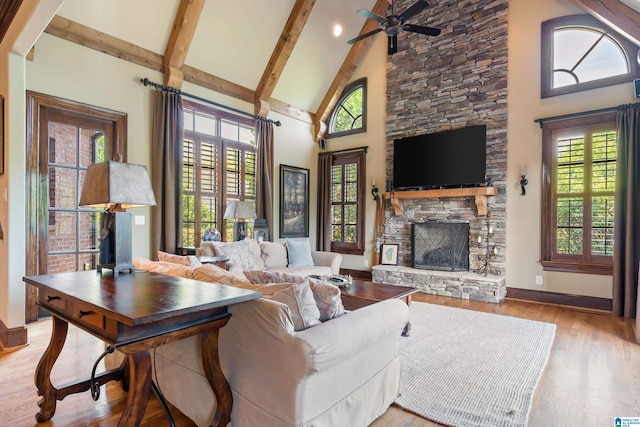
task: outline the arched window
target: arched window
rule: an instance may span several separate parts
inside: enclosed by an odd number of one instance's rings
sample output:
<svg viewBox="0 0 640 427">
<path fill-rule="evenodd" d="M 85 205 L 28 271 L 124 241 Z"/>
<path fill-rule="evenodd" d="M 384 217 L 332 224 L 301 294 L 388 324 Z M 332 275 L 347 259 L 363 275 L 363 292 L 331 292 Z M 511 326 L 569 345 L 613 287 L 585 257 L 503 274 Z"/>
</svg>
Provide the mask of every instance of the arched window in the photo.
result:
<svg viewBox="0 0 640 427">
<path fill-rule="evenodd" d="M 353 82 L 346 86 L 338 102 L 331 113 L 328 126 L 327 138 L 335 137 L 359 133 L 366 132 L 366 77 Z"/>
<path fill-rule="evenodd" d="M 542 73 L 541 92 L 543 98 L 628 82 L 640 76 L 640 68 L 638 64 L 638 48 L 626 39 L 590 15 L 574 15 L 553 19 L 542 23 Z"/>
</svg>

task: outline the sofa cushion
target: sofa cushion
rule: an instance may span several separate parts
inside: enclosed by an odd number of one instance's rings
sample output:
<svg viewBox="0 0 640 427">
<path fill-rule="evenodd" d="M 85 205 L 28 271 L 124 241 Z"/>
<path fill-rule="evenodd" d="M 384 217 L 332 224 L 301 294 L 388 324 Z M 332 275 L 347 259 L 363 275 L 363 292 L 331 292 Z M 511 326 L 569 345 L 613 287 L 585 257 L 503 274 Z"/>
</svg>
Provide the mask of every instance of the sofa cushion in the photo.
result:
<svg viewBox="0 0 640 427">
<path fill-rule="evenodd" d="M 294 331 L 300 331 L 316 325 L 320 323 L 320 313 L 317 306 L 312 292 L 308 280 L 297 283 L 281 283 L 267 284 L 254 288 L 254 290 L 261 292 L 263 297 L 277 301 L 287 305 L 290 312 L 292 322 L 294 326 Z"/>
<path fill-rule="evenodd" d="M 320 320 L 325 321 L 342 315 L 345 313 L 341 298 L 340 289 L 336 286 L 328 283 L 322 280 L 280 272 L 274 272 L 254 270 L 244 272 L 245 277 L 252 283 L 297 283 L 305 280 L 308 280 L 320 314 Z"/>
<path fill-rule="evenodd" d="M 213 264 L 205 264 L 194 269 L 193 274 L 194 279 L 207 282 L 233 286 L 235 287 L 252 289 L 256 286 L 251 283 L 243 277 L 238 276 L 224 269 Z"/>
<path fill-rule="evenodd" d="M 194 256 L 182 256 L 168 253 L 158 250 L 157 254 L 159 261 L 163 261 L 188 266 L 194 267 L 198 267 L 203 264 Z"/>
<path fill-rule="evenodd" d="M 284 244 L 280 243 L 272 242 L 260 242 L 260 247 L 265 266 L 266 269 L 275 268 L 288 267 L 287 250 Z"/>
<path fill-rule="evenodd" d="M 263 258 L 262 260 L 262 255 L 260 245 L 258 241 L 254 239 L 250 239 L 250 244 L 253 260 L 254 262 L 253 269 L 262 270 L 266 268 L 265 265 Z"/>
<path fill-rule="evenodd" d="M 193 267 L 183 265 L 164 261 L 155 262 L 144 258 L 133 258 L 132 263 L 136 269 L 146 270 L 149 271 L 178 277 L 182 277 L 192 279 L 193 277 Z"/>
<path fill-rule="evenodd" d="M 215 250 L 217 256 L 224 255 L 229 257 L 229 263 L 240 268 L 242 270 L 249 270 L 254 268 L 254 263 L 250 244 L 248 238 L 243 240 L 234 242 L 211 242 Z"/>
<path fill-rule="evenodd" d="M 285 238 L 288 258 L 288 267 L 292 268 L 314 266 L 314 262 L 311 253 L 310 243 L 308 238 L 297 238 L 299 239 Z"/>
</svg>

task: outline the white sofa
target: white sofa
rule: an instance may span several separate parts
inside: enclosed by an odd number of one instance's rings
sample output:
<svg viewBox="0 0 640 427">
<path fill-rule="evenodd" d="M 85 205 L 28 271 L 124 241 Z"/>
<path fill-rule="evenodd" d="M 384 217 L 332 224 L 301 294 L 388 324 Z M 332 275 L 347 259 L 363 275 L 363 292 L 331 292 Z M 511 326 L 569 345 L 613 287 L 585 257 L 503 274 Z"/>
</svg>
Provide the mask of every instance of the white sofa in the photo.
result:
<svg viewBox="0 0 640 427">
<path fill-rule="evenodd" d="M 219 350 L 222 369 L 231 387 L 233 398 L 231 425 L 235 427 L 346 426 L 355 427 L 368 425 L 387 410 L 398 394 L 400 369 L 398 354 L 399 338 L 409 318 L 408 306 L 399 299 L 387 300 L 341 315 L 302 330 L 295 331 L 290 305 L 264 297 L 253 301 L 230 306 L 231 317 L 227 325 L 219 331 Z M 154 379 L 167 400 L 200 426 L 210 426 L 216 408 L 216 399 L 205 377 L 201 360 L 200 335 L 158 347 L 153 353 Z M 204 280 L 203 270 L 212 281 L 240 286 L 256 286 L 213 265 L 198 267 L 181 266 L 173 268 L 167 263 L 134 261 L 135 267 Z M 116 354 L 108 356 L 107 367 L 118 366 L 119 360 Z M 326 299 L 335 287 L 325 284 L 324 295 L 313 293 L 319 298 Z M 295 286 L 305 285 L 314 279 L 300 278 L 304 281 Z"/>
<path fill-rule="evenodd" d="M 230 259 L 227 265 L 227 269 L 235 274 L 239 275 L 245 270 L 265 270 L 275 272 L 285 272 L 303 276 L 316 275 L 338 275 L 342 259 L 342 254 L 324 251 L 314 251 L 310 249 L 308 239 L 286 239 L 285 243 L 272 242 L 266 241 L 258 243 L 255 239 L 246 239 L 238 242 L 222 242 L 204 241 L 196 251 L 196 255 L 207 255 L 211 256 L 228 255 Z M 290 244 L 295 242 L 302 244 L 306 252 L 302 257 L 302 261 L 292 263 Z M 304 256 L 307 252 L 310 256 Z"/>
</svg>

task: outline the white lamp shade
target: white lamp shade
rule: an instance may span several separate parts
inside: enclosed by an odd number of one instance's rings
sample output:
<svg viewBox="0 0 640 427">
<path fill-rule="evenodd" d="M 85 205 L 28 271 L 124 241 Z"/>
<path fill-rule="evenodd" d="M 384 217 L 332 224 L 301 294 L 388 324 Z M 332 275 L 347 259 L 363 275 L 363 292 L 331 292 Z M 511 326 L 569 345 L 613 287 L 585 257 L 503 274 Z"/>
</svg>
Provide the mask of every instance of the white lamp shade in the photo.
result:
<svg viewBox="0 0 640 427">
<path fill-rule="evenodd" d="M 251 203 L 243 201 L 231 201 L 227 206 L 225 212 L 223 216 L 224 219 L 253 219 L 257 217 L 255 207 Z"/>
</svg>

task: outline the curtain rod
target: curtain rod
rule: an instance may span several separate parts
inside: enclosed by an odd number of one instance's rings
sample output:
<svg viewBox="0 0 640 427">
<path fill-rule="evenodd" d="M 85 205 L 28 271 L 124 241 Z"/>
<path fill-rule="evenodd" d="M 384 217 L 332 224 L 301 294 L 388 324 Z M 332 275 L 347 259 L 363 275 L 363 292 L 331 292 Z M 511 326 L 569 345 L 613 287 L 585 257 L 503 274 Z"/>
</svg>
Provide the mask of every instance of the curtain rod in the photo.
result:
<svg viewBox="0 0 640 427">
<path fill-rule="evenodd" d="M 176 93 L 180 95 L 194 99 L 225 109 L 269 123 L 275 124 L 276 126 L 280 126 L 282 122 L 273 120 L 265 117 L 246 112 L 235 108 L 231 107 L 194 95 L 184 92 L 179 89 L 157 83 L 150 81 L 147 77 L 139 81 L 145 86 L 152 86 L 155 88 L 160 89 L 164 91 Z"/>
<path fill-rule="evenodd" d="M 613 107 L 610 107 L 582 112 L 574 113 L 544 118 L 536 119 L 533 121 L 539 123 L 541 128 L 542 128 L 545 121 L 549 121 L 561 119 L 565 119 L 569 118 L 582 116 L 592 114 L 604 113 L 623 109 L 628 108 L 640 106 L 640 103 L 635 103 L 631 104 L 625 104 Z"/>
<path fill-rule="evenodd" d="M 330 154 L 339 153 L 352 151 L 363 150 L 366 154 L 368 150 L 368 146 L 360 146 L 362 147 L 357 147 L 353 148 L 340 150 L 334 151 L 326 151 L 323 153 Z"/>
</svg>

